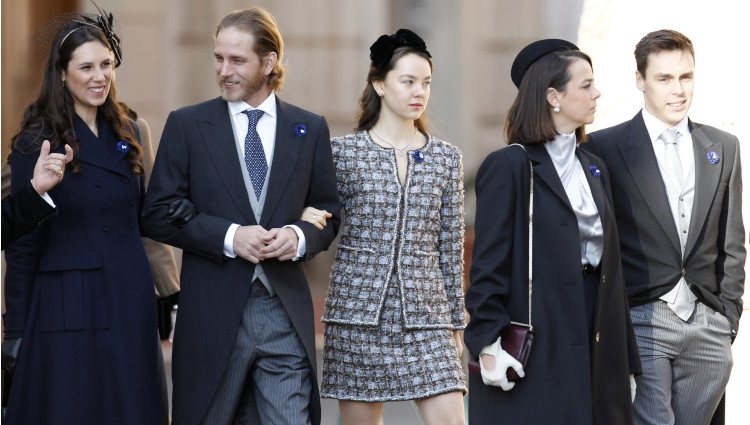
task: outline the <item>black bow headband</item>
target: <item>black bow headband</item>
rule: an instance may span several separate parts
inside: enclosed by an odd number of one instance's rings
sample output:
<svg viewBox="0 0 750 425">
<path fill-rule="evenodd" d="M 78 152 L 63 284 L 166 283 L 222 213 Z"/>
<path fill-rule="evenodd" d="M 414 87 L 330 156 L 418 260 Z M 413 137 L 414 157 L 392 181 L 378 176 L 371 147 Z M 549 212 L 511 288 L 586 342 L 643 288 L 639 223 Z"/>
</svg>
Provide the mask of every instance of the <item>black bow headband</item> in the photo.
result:
<svg viewBox="0 0 750 425">
<path fill-rule="evenodd" d="M 383 69 L 387 66 L 391 59 L 395 50 L 400 47 L 408 46 L 424 54 L 431 59 L 431 54 L 427 51 L 425 43 L 417 34 L 407 29 L 400 29 L 394 34 L 380 36 L 370 47 L 370 56 L 373 66 Z"/>
</svg>

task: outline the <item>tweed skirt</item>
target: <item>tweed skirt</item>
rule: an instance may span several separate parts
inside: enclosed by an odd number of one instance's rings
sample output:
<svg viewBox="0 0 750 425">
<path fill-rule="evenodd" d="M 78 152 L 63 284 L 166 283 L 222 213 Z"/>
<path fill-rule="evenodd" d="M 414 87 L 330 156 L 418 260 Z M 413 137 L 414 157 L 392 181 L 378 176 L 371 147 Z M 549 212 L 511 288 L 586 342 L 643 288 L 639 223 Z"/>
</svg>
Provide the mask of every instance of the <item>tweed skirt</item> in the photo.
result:
<svg viewBox="0 0 750 425">
<path fill-rule="evenodd" d="M 467 390 L 461 361 L 451 329 L 405 329 L 402 314 L 400 290 L 397 280 L 392 279 L 388 286 L 379 324 L 375 326 L 367 326 L 326 323 L 325 330 L 323 371 L 321 385 L 321 397 L 352 401 L 377 402 L 415 400 L 455 391 L 460 391 L 465 394 Z"/>
</svg>

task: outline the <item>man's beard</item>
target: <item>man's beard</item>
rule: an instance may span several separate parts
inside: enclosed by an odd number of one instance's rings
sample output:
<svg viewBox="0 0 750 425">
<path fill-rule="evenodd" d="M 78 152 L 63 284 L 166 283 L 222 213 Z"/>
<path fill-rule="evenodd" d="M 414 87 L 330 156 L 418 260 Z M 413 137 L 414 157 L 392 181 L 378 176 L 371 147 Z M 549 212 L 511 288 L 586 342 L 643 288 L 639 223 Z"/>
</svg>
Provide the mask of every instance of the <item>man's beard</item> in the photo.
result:
<svg viewBox="0 0 750 425">
<path fill-rule="evenodd" d="M 268 76 L 264 75 L 261 69 L 249 80 L 244 80 L 244 86 L 241 79 L 236 87 L 231 93 L 224 87 L 224 83 L 228 80 L 220 76 L 218 79 L 221 91 L 222 97 L 225 101 L 234 102 L 248 99 L 253 94 L 261 90 L 268 80 Z"/>
</svg>

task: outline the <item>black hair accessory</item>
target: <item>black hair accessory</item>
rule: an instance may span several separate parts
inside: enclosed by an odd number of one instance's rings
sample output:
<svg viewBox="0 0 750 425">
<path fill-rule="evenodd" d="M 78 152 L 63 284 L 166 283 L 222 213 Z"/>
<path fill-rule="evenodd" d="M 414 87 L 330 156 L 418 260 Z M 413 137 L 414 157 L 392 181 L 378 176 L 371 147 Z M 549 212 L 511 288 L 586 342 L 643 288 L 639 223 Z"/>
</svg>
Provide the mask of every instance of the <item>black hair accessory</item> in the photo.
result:
<svg viewBox="0 0 750 425">
<path fill-rule="evenodd" d="M 118 67 L 122 62 L 122 55 L 119 36 L 114 32 L 114 19 L 112 14 L 105 11 L 92 0 L 89 1 L 97 8 L 99 14 L 79 14 L 70 21 L 83 25 L 93 26 L 101 30 L 107 39 L 115 56 L 115 67 Z M 70 31 L 65 35 L 60 43 L 60 48 L 70 35 L 82 26 L 78 26 Z"/>
<path fill-rule="evenodd" d="M 383 69 L 387 66 L 391 59 L 395 50 L 400 47 L 407 46 L 423 53 L 429 58 L 431 58 L 430 53 L 426 50 L 426 45 L 422 38 L 412 31 L 407 29 L 400 29 L 394 34 L 380 36 L 370 47 L 370 56 L 373 66 Z"/>
<path fill-rule="evenodd" d="M 580 50 L 575 44 L 561 39 L 546 39 L 533 42 L 522 49 L 515 58 L 511 70 L 511 78 L 516 87 L 520 87 L 522 81 L 525 74 L 533 63 L 544 56 L 550 53 L 561 51 Z"/>
</svg>

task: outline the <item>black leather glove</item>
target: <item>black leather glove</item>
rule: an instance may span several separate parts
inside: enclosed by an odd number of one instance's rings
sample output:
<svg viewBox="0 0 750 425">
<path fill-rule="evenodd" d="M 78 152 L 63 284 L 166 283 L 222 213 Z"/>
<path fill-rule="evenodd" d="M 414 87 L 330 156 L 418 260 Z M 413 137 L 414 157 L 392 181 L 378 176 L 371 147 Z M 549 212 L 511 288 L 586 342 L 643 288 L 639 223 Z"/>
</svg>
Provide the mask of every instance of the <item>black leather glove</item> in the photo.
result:
<svg viewBox="0 0 750 425">
<path fill-rule="evenodd" d="M 181 228 L 185 226 L 197 216 L 197 212 L 193 204 L 188 199 L 180 199 L 172 202 L 169 207 L 168 210 L 167 222 L 173 225 Z"/>
</svg>

